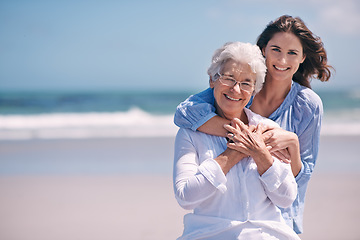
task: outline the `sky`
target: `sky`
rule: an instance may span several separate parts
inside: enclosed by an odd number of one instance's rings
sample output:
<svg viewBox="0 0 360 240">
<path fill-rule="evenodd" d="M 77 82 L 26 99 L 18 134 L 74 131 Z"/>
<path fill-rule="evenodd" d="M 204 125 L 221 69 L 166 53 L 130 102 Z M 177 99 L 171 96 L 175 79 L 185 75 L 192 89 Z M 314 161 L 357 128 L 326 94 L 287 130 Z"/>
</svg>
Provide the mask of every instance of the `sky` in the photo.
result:
<svg viewBox="0 0 360 240">
<path fill-rule="evenodd" d="M 360 0 L 279 0 L 275 1 L 261 0 L 246 1 L 240 0 L 156 1 L 124 0 L 120 1 L 42 0 L 0 0 L 0 91 L 46 91 L 69 90 L 77 91 L 100 90 L 138 91 L 147 90 L 188 90 L 195 91 L 205 89 L 208 85 L 207 69 L 214 51 L 226 42 L 233 41 L 249 42 L 255 44 L 258 36 L 269 22 L 284 14 L 301 17 L 310 29 L 323 40 L 328 56 L 329 62 L 336 70 L 329 82 L 324 84 L 315 79 L 312 84 L 314 89 L 360 88 L 360 80 L 358 75 L 360 50 Z"/>
</svg>

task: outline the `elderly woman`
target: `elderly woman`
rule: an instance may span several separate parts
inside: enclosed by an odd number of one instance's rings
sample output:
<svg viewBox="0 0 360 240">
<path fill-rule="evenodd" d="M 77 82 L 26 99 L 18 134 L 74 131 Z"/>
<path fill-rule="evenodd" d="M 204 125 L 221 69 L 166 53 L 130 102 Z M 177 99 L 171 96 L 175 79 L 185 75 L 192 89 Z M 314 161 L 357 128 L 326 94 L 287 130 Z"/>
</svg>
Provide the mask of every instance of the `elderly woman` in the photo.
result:
<svg viewBox="0 0 360 240">
<path fill-rule="evenodd" d="M 228 143 L 226 138 L 193 131 L 189 129 L 180 128 L 176 137 L 174 165 L 174 188 L 177 201 L 184 209 L 193 209 L 193 213 L 185 214 L 183 235 L 178 239 L 299 239 L 295 232 L 286 224 L 281 214 L 279 207 L 285 208 L 290 206 L 296 197 L 297 193 L 297 186 L 289 164 L 280 161 L 271 155 L 264 142 L 261 132 L 265 126 L 278 126 L 274 122 L 254 113 L 245 107 L 253 95 L 260 91 L 264 80 L 266 69 L 265 62 L 259 47 L 246 43 L 235 42 L 226 44 L 215 52 L 208 73 L 210 77 L 210 86 L 213 90 L 215 101 L 216 113 L 232 122 L 231 126 L 225 126 L 232 133 L 228 135 Z"/>
</svg>

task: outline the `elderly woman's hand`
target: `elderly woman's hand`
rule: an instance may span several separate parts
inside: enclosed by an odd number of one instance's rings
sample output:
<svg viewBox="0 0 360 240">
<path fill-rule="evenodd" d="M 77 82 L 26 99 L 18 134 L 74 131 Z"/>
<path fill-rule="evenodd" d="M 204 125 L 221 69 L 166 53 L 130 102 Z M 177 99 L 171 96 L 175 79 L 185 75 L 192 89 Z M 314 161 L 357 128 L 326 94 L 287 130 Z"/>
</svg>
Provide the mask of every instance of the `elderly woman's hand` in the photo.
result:
<svg viewBox="0 0 360 240">
<path fill-rule="evenodd" d="M 261 131 L 257 132 L 255 126 L 247 126 L 242 122 L 238 119 L 233 119 L 231 126 L 229 125 L 223 126 L 229 131 L 228 138 L 233 141 L 228 143 L 228 147 L 243 153 L 253 158 L 257 165 L 259 174 L 261 175 L 272 165 L 273 161 L 271 154 L 267 148 L 262 135 Z"/>
<path fill-rule="evenodd" d="M 261 132 L 256 132 L 255 126 L 247 126 L 240 120 L 236 118 L 232 120 L 231 125 L 225 125 L 224 128 L 229 132 L 227 136 L 229 140 L 232 140 L 228 143 L 228 147 L 238 151 L 244 153 L 249 156 L 253 156 L 256 152 L 265 150 L 266 146 L 262 136 Z"/>
</svg>

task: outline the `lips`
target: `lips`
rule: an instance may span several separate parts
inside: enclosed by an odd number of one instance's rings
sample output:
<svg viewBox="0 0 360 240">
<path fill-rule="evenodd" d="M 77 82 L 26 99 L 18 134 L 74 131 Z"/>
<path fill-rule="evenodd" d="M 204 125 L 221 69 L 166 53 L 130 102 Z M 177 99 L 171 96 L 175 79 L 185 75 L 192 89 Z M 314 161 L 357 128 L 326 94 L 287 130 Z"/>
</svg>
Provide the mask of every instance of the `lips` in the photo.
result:
<svg viewBox="0 0 360 240">
<path fill-rule="evenodd" d="M 233 98 L 225 94 L 224 95 L 225 97 L 230 100 L 235 101 L 239 101 L 242 99 L 234 98 Z"/>
<path fill-rule="evenodd" d="M 283 68 L 279 67 L 274 65 L 274 68 L 280 71 L 285 71 L 291 68 L 288 67 L 286 68 L 287 67 Z"/>
</svg>

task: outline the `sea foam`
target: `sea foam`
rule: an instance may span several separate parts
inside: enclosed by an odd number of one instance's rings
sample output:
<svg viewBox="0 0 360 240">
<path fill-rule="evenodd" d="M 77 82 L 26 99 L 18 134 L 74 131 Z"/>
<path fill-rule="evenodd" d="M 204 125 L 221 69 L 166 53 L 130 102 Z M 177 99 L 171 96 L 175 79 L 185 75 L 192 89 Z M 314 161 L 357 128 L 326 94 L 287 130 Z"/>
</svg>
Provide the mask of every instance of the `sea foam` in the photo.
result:
<svg viewBox="0 0 360 240">
<path fill-rule="evenodd" d="M 100 113 L 60 113 L 48 114 L 26 115 L 0 115 L 0 140 L 13 139 L 45 139 L 68 138 L 86 138 L 109 137 L 142 137 L 175 136 L 178 128 L 173 123 L 173 115 L 153 115 L 138 109 L 134 108 L 126 112 Z"/>
<path fill-rule="evenodd" d="M 23 115 L 0 115 L 0 140 L 18 140 L 35 139 L 84 138 L 104 138 L 127 137 L 174 137 L 178 129 L 173 122 L 173 115 L 161 115 L 151 114 L 137 108 L 133 108 L 126 112 L 115 112 L 101 113 L 97 112 L 87 113 L 61 113 L 45 114 Z M 344 114 L 337 115 L 337 117 L 327 114 L 324 118 L 321 133 L 323 135 L 360 135 L 360 122 L 357 118 L 358 114 L 351 114 L 351 119 Z"/>
</svg>

